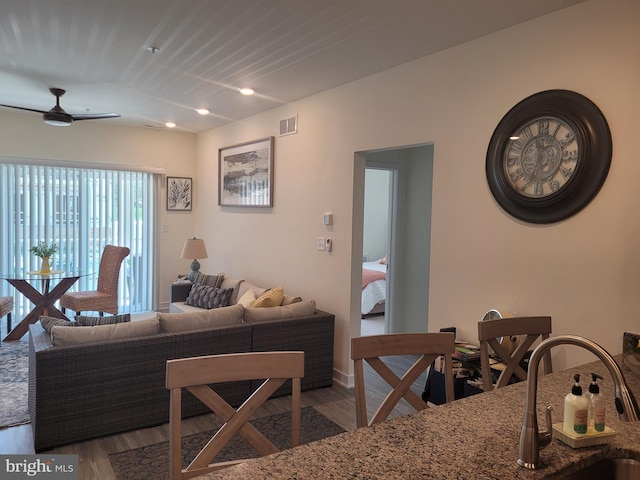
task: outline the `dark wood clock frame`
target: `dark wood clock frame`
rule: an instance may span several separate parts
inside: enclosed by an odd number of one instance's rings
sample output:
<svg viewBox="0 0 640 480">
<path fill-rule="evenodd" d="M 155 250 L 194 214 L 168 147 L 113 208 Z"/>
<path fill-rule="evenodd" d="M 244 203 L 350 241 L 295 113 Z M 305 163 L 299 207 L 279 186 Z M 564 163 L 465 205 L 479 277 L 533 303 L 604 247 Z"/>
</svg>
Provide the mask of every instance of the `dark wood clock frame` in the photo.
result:
<svg viewBox="0 0 640 480">
<path fill-rule="evenodd" d="M 599 192 L 608 174 L 612 155 L 612 145 L 611 134 L 606 119 L 600 110 L 591 100 L 576 92 L 565 90 L 551 90 L 538 93 L 526 98 L 514 106 L 498 124 L 489 143 L 486 160 L 486 174 L 489 187 L 495 199 L 504 211 L 522 221 L 539 224 L 554 223 L 565 219 L 575 214 L 586 206 Z M 505 164 L 505 151 L 512 135 L 524 125 L 539 118 L 549 118 L 558 119 L 570 127 L 575 133 L 575 140 L 578 152 L 578 157 L 575 168 L 567 182 L 559 189 L 538 198 L 524 194 L 514 187 L 507 177 L 508 173 Z"/>
</svg>

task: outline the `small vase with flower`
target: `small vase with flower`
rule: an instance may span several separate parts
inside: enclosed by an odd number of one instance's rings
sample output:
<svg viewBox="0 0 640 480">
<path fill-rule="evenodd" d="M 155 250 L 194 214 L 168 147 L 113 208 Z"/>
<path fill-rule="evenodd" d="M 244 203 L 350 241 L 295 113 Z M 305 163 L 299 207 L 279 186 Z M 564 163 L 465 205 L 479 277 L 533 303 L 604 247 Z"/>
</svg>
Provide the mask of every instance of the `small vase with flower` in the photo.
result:
<svg viewBox="0 0 640 480">
<path fill-rule="evenodd" d="M 48 246 L 45 242 L 39 242 L 38 245 L 32 246 L 29 251 L 41 259 L 41 264 L 40 273 L 45 274 L 50 273 L 50 260 L 52 255 L 57 252 L 57 244 L 54 243 Z"/>
</svg>

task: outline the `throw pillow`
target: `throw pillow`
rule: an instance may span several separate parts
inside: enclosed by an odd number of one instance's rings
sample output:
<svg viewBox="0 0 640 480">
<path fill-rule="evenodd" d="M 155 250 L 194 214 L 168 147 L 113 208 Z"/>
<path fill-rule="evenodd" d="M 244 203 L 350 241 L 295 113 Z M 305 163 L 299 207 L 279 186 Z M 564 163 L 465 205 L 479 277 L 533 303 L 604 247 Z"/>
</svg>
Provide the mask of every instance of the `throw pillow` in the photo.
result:
<svg viewBox="0 0 640 480">
<path fill-rule="evenodd" d="M 302 298 L 298 296 L 295 297 L 287 295 L 284 295 L 283 298 L 282 305 L 284 306 L 303 301 L 302 300 Z"/>
<path fill-rule="evenodd" d="M 251 308 L 267 307 L 271 307 L 280 306 L 282 303 L 284 295 L 284 291 L 283 287 L 278 287 L 273 289 L 269 290 L 255 300 L 255 301 L 251 306 Z"/>
<path fill-rule="evenodd" d="M 159 332 L 159 319 L 156 317 L 150 319 L 109 325 L 99 325 L 89 328 L 67 328 L 60 326 L 54 326 L 51 331 L 51 341 L 54 346 L 65 345 L 75 345 L 79 344 L 92 343 L 153 335 Z"/>
<path fill-rule="evenodd" d="M 185 301 L 185 304 L 202 308 L 209 309 L 224 307 L 229 305 L 229 302 L 233 289 L 223 289 L 200 284 L 194 284 L 191 289 L 189 295 Z"/>
<path fill-rule="evenodd" d="M 243 318 L 244 308 L 241 304 L 209 310 L 204 310 L 199 312 L 179 313 L 159 313 L 160 332 L 177 332 L 193 330 L 199 330 L 222 326 L 235 325 L 241 325 Z"/>
<path fill-rule="evenodd" d="M 239 293 L 240 286 L 245 280 L 234 278 L 222 272 L 217 275 L 223 276 L 223 280 L 221 288 L 232 288 L 233 290 L 230 301 L 230 304 L 236 304 L 240 294 Z"/>
<path fill-rule="evenodd" d="M 244 317 L 245 323 L 255 323 L 282 319 L 296 317 L 308 316 L 314 314 L 316 307 L 315 300 L 307 300 L 295 303 L 285 306 L 280 306 L 269 308 L 249 308 L 245 309 Z"/>
<path fill-rule="evenodd" d="M 88 326 L 105 325 L 129 322 L 131 321 L 131 315 L 128 313 L 125 314 L 106 316 L 101 317 L 77 315 L 74 317 L 77 323 L 82 326 Z"/>
<path fill-rule="evenodd" d="M 63 319 L 53 317 L 45 316 L 41 316 L 39 319 L 42 327 L 50 336 L 51 330 L 53 326 L 69 326 L 73 327 L 75 326 L 79 326 L 79 324 L 75 322 Z"/>
<path fill-rule="evenodd" d="M 254 302 L 255 302 L 256 298 L 254 291 L 252 289 L 248 289 L 240 298 L 237 303 L 242 305 L 247 308 L 251 307 Z"/>
<path fill-rule="evenodd" d="M 193 283 L 197 284 L 206 285 L 211 287 L 220 288 L 224 279 L 224 275 L 206 275 L 198 272 L 195 278 Z"/>
</svg>

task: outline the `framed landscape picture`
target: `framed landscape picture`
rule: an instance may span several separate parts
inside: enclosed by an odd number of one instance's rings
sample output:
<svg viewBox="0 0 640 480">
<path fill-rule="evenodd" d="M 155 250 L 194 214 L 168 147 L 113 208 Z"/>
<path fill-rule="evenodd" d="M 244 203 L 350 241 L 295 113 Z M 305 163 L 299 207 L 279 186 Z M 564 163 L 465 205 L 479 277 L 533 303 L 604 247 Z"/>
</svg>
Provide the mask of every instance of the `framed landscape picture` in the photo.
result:
<svg viewBox="0 0 640 480">
<path fill-rule="evenodd" d="M 274 137 L 269 137 L 219 149 L 219 186 L 218 205 L 225 206 L 273 207 L 273 189 Z"/>
<path fill-rule="evenodd" d="M 192 178 L 186 177 L 167 177 L 167 210 L 178 211 L 188 211 L 192 210 Z"/>
</svg>

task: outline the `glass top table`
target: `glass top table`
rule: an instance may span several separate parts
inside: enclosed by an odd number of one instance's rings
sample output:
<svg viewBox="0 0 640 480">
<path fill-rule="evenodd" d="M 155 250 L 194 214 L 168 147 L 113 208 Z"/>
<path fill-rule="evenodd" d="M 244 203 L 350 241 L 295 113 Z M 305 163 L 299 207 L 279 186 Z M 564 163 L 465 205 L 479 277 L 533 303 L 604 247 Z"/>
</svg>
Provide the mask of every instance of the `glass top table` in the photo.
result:
<svg viewBox="0 0 640 480">
<path fill-rule="evenodd" d="M 34 307 L 8 334 L 3 341 L 18 340 L 28 331 L 29 325 L 38 321 L 39 317 L 43 315 L 64 319 L 69 319 L 54 304 L 79 278 L 92 274 L 81 270 L 52 270 L 48 273 L 16 269 L 16 270 L 0 274 L 0 279 L 5 279 L 33 303 Z M 40 290 L 32 285 L 39 284 Z"/>
</svg>

